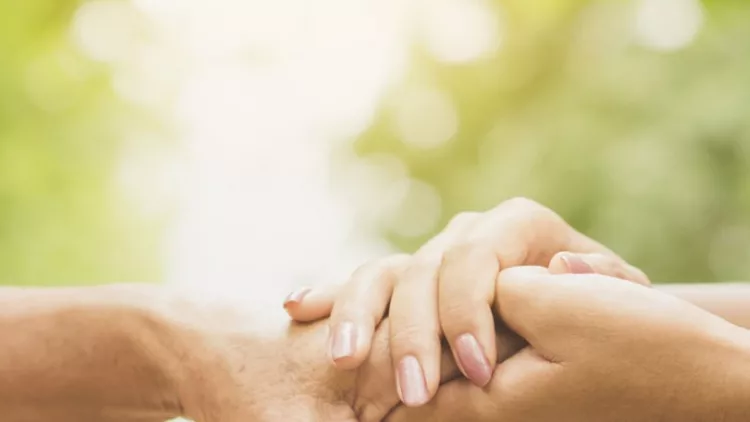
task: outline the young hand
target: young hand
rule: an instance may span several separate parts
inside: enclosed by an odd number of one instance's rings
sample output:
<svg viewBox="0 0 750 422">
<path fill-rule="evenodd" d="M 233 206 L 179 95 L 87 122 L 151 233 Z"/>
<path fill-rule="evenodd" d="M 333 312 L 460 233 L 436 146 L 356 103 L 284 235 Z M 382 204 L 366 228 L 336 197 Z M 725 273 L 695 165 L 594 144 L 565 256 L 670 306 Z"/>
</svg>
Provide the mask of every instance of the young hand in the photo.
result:
<svg viewBox="0 0 750 422">
<path fill-rule="evenodd" d="M 547 421 L 570 422 L 659 422 L 663 421 L 696 422 L 712 421 L 735 422 L 750 420 L 750 408 L 747 404 L 747 393 L 750 389 L 750 336 L 749 332 L 677 298 L 636 284 L 597 275 L 551 275 L 541 268 L 514 268 L 503 272 L 497 281 L 495 309 L 509 327 L 528 341 L 529 346 L 499 366 L 490 383 L 483 389 L 460 379 L 442 385 L 433 402 L 419 408 L 400 407 L 386 420 L 390 422 L 449 422 L 470 421 L 536 422 Z"/>
<path fill-rule="evenodd" d="M 496 327 L 492 312 L 495 279 L 502 268 L 524 265 L 546 265 L 554 272 L 598 272 L 645 284 L 649 283 L 646 276 L 603 246 L 577 232 L 552 211 L 529 200 L 514 198 L 485 213 L 466 213 L 458 215 L 445 230 L 430 241 L 412 256 L 402 255 L 375 261 L 362 266 L 341 290 L 302 290 L 291 295 L 285 306 L 290 315 L 298 321 L 310 321 L 331 315 L 330 355 L 337 367 L 347 369 L 358 367 L 370 351 L 372 334 L 387 311 L 390 319 L 390 345 L 399 394 L 405 405 L 417 406 L 426 403 L 437 392 L 440 370 L 441 339 L 444 334 L 463 374 L 481 387 L 490 381 L 498 356 L 507 356 L 516 343 L 510 334 L 504 334 L 508 344 L 499 343 L 502 350 L 498 351 L 495 342 L 496 331 L 509 332 L 500 325 Z"/>
</svg>

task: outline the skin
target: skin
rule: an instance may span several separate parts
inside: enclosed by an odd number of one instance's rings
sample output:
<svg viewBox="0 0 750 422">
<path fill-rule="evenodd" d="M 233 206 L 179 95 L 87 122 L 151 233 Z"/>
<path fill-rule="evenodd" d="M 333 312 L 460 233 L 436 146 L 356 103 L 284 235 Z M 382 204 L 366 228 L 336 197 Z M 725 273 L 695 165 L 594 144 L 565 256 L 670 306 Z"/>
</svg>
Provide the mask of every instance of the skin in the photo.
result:
<svg viewBox="0 0 750 422">
<path fill-rule="evenodd" d="M 388 322 L 384 322 L 374 337 L 372 353 L 357 371 L 343 372 L 331 367 L 327 354 L 328 325 L 323 321 L 311 324 L 291 324 L 284 315 L 260 315 L 244 306 L 149 285 L 121 285 L 83 288 L 42 289 L 0 289 L 0 329 L 4 342 L 0 352 L 0 413 L 3 421 L 15 422 L 40 421 L 160 422 L 178 416 L 186 416 L 198 422 L 234 422 L 380 421 L 399 404 L 390 367 L 387 336 Z M 446 353 L 443 364 L 443 381 L 459 378 L 460 373 Z"/>
<path fill-rule="evenodd" d="M 392 329 L 389 344 L 402 342 L 413 343 L 412 350 L 427 350 L 426 357 L 439 352 L 441 345 L 433 340 L 436 326 L 439 334 L 457 340 L 465 332 L 474 332 L 479 340 L 468 348 L 475 353 L 461 353 L 460 344 L 454 344 L 453 354 L 465 376 L 481 387 L 491 382 L 497 356 L 507 356 L 508 348 L 514 349 L 511 354 L 519 351 L 524 343 L 516 340 L 503 324 L 496 324 L 491 307 L 495 295 L 494 280 L 504 263 L 508 266 L 519 263 L 543 262 L 552 274 L 595 273 L 619 278 L 643 285 L 651 284 L 644 274 L 601 245 L 575 231 L 557 215 L 540 205 L 524 199 L 515 199 L 504 203 L 489 212 L 459 215 L 443 232 L 429 242 L 413 256 L 399 255 L 373 261 L 361 267 L 343 287 L 302 291 L 291 295 L 285 307 L 292 318 L 301 321 L 310 321 L 331 315 L 330 323 L 332 328 L 330 355 L 335 366 L 342 369 L 355 368 L 369 355 L 370 335 L 388 310 L 392 326 L 399 321 L 394 315 L 424 315 L 405 329 L 406 335 Z M 750 328 L 750 284 L 724 285 L 660 286 L 659 290 L 697 305 L 738 325 Z M 413 291 L 402 301 L 394 301 L 400 283 L 406 283 L 419 272 L 432 272 L 432 286 L 419 292 Z M 418 406 L 431 394 L 418 400 L 406 399 L 398 382 L 400 397 L 407 405 Z M 436 309 L 438 314 L 438 322 L 418 324 L 430 320 Z M 499 343 L 493 340 L 498 330 L 504 333 Z M 582 253 L 568 252 L 565 248 L 590 252 Z M 348 327 L 344 335 L 335 333 L 343 327 Z M 498 346 L 505 348 L 504 353 L 495 353 Z M 393 370 L 397 375 L 400 369 L 397 364 Z M 394 354 L 394 363 L 400 357 Z"/>
<path fill-rule="evenodd" d="M 461 213 L 454 218 L 445 229 L 411 256 L 401 255 L 373 261 L 359 268 L 339 292 L 334 290 L 297 292 L 291 295 L 286 307 L 290 315 L 298 321 L 309 321 L 330 315 L 331 326 L 330 353 L 336 367 L 343 369 L 356 369 L 368 355 L 372 333 L 387 311 L 391 326 L 389 341 L 397 390 L 403 403 L 409 406 L 420 406 L 434 397 L 440 381 L 442 345 L 440 339 L 445 338 L 464 376 L 479 386 L 488 385 L 497 362 L 495 339 L 497 328 L 491 306 L 495 295 L 494 283 L 499 272 L 504 268 L 526 265 L 550 266 L 550 270 L 562 272 L 594 272 L 593 266 L 608 266 L 620 276 L 641 284 L 649 284 L 648 278 L 604 246 L 578 232 L 551 210 L 529 199 L 513 198 L 484 213 Z"/>
<path fill-rule="evenodd" d="M 228 421 L 345 421 L 416 420 L 399 405 L 390 353 L 389 320 L 378 316 L 374 335 L 367 339 L 368 351 L 355 371 L 341 373 L 328 364 L 331 355 L 329 322 L 297 325 L 248 312 L 247 307 L 207 301 L 205 297 L 192 297 L 160 287 L 139 285 L 60 289 L 0 289 L 0 329 L 6 346 L 0 350 L 0 412 L 7 421 L 161 421 L 176 416 L 187 416 L 199 422 Z M 452 420 L 480 420 L 461 412 L 488 411 L 496 397 L 463 381 L 450 355 L 441 355 L 439 381 L 446 384 L 433 403 L 441 403 L 436 408 L 420 408 L 420 412 L 436 411 Z M 609 254 L 554 254 L 549 267 L 550 272 L 597 272 L 625 277 L 642 275 Z M 531 338 L 523 339 L 501 324 L 492 332 L 493 360 L 501 363 L 526 347 Z M 358 274 L 377 294 L 377 279 L 397 275 L 392 269 L 404 264 L 409 258 L 398 257 L 386 267 L 373 265 Z M 287 300 L 287 311 L 304 313 L 305 303 L 322 304 L 326 293 L 316 291 Z M 487 401 L 485 406 L 466 406 L 466 400 L 446 401 L 455 389 L 456 397 L 475 400 L 478 393 Z M 504 307 L 496 305 L 501 290 L 496 290 L 487 306 L 492 312 Z M 714 356 L 733 362 L 734 354 L 721 352 Z M 437 421 L 427 412 L 412 416 Z M 496 372 L 488 386 L 495 384 Z M 380 300 L 389 300 L 384 293 Z"/>
<path fill-rule="evenodd" d="M 653 289 L 619 279 L 594 275 L 550 275 L 544 268 L 515 268 L 502 272 L 496 286 L 495 312 L 530 345 L 499 366 L 488 386 L 483 389 L 460 379 L 443 385 L 433 401 L 420 408 L 401 407 L 388 417 L 389 422 L 448 421 L 565 422 L 632 421 L 726 422 L 745 421 L 750 417 L 750 407 L 747 400 L 750 389 L 750 336 L 749 332 L 687 302 Z"/>
<path fill-rule="evenodd" d="M 661 291 L 692 303 L 706 310 L 719 316 L 736 325 L 750 329 L 750 287 L 750 283 L 721 283 L 719 284 L 662 285 L 656 287 Z"/>
</svg>

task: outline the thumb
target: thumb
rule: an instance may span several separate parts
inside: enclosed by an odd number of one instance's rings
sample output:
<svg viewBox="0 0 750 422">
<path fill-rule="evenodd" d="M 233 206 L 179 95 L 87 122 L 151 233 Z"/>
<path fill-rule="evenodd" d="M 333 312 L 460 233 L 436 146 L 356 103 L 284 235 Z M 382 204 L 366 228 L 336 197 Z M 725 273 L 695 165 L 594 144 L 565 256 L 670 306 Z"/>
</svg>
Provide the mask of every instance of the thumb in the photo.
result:
<svg viewBox="0 0 750 422">
<path fill-rule="evenodd" d="M 548 358 L 565 358 L 561 355 L 575 351 L 591 338 L 603 339 L 646 318 L 655 303 L 672 310 L 676 305 L 665 295 L 659 294 L 647 287 L 616 278 L 595 274 L 573 274 L 551 275 L 544 269 L 529 267 L 517 267 L 501 271 L 496 284 L 495 311 L 511 329 L 522 337 L 538 351 Z"/>
<path fill-rule="evenodd" d="M 535 267 L 514 267 L 501 272 L 496 282 L 495 311 L 509 328 L 525 339 L 530 345 L 547 357 L 559 357 L 559 350 L 566 350 L 580 333 L 581 329 L 587 332 L 592 320 L 596 322 L 602 308 L 598 302 L 602 299 L 600 294 L 603 287 L 619 281 L 613 278 L 594 274 L 580 275 L 552 275 L 545 268 Z"/>
<path fill-rule="evenodd" d="M 544 336 L 540 336 L 540 331 L 556 313 L 556 309 L 561 306 L 556 297 L 555 291 L 558 286 L 554 285 L 553 277 L 546 268 L 525 266 L 526 267 L 514 267 L 501 271 L 497 278 L 494 307 L 496 313 L 508 327 L 526 340 L 531 345 L 536 348 L 541 347 L 545 339 Z"/>
</svg>

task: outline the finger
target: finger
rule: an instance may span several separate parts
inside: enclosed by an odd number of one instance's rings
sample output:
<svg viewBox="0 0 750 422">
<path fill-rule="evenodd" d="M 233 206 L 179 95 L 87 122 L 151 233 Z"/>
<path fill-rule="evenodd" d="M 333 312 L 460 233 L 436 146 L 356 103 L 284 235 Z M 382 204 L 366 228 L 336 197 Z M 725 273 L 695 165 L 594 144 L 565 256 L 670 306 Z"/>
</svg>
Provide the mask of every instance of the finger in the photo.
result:
<svg viewBox="0 0 750 422">
<path fill-rule="evenodd" d="M 483 422 L 481 409 L 496 408 L 483 390 L 465 379 L 458 379 L 442 385 L 435 398 L 429 403 L 421 407 L 413 408 L 401 406 L 394 410 L 384 421 L 388 422 L 457 422 L 470 421 Z M 493 420 L 502 420 L 498 418 Z"/>
<path fill-rule="evenodd" d="M 462 236 L 464 235 L 466 231 L 480 220 L 483 214 L 476 212 L 462 212 L 455 215 L 441 232 L 430 240 L 420 248 L 417 254 L 423 259 L 431 259 L 440 260 L 444 252 Z"/>
<path fill-rule="evenodd" d="M 389 347 L 390 320 L 386 318 L 378 327 L 374 336 L 371 351 L 362 365 L 358 368 L 356 384 L 357 394 L 353 403 L 353 408 L 361 421 L 380 421 L 396 407 L 400 407 L 401 400 L 395 389 L 387 387 L 395 384 L 394 372 L 390 370 L 392 364 Z M 450 353 L 446 351 L 441 354 L 441 384 L 463 377 L 457 367 Z"/>
<path fill-rule="evenodd" d="M 541 347 L 540 340 L 539 327 L 547 323 L 551 315 L 555 315 L 556 297 L 555 291 L 559 290 L 546 268 L 538 267 L 515 267 L 501 271 L 497 278 L 494 308 L 507 326 L 526 340 L 534 347 L 539 349 Z"/>
<path fill-rule="evenodd" d="M 555 255 L 551 261 L 549 267 L 550 274 L 563 274 L 568 273 L 577 274 L 594 273 L 619 278 L 647 286 L 651 284 L 647 276 L 640 270 L 617 257 L 601 254 L 583 254 L 567 252 L 562 252 Z"/>
<path fill-rule="evenodd" d="M 384 388 L 384 386 L 394 385 L 394 371 L 387 370 L 393 365 L 389 351 L 389 342 L 388 335 L 390 328 L 390 320 L 386 318 L 378 327 L 373 338 L 371 352 L 359 368 L 356 383 L 357 394 L 353 403 L 353 407 L 360 420 L 365 421 L 381 420 L 396 407 L 403 409 L 398 393 L 392 388 Z M 524 341 L 505 327 L 501 327 L 496 339 L 498 352 L 497 361 L 504 361 L 522 350 L 525 345 Z M 457 379 L 465 380 L 450 353 L 443 352 L 441 356 L 441 371 L 439 396 L 447 383 Z M 423 409 L 423 407 L 409 409 Z"/>
<path fill-rule="evenodd" d="M 402 273 L 394 290 L 389 310 L 391 325 L 390 345 L 392 361 L 395 368 L 397 390 L 402 401 L 408 406 L 418 406 L 427 402 L 436 392 L 439 384 L 441 347 L 439 323 L 437 309 L 437 276 L 444 250 L 450 245 L 471 225 L 479 218 L 480 214 L 472 211 L 455 215 L 443 231 L 425 244 L 414 256 L 412 265 Z"/>
<path fill-rule="evenodd" d="M 532 349 L 527 347 L 499 366 L 490 383 L 482 389 L 465 379 L 457 379 L 443 384 L 433 400 L 426 405 L 418 408 L 399 407 L 391 413 L 385 422 L 460 422 L 533 421 L 548 420 L 538 411 L 545 408 L 544 403 L 539 402 L 539 397 L 545 397 L 538 390 L 545 387 L 550 377 L 558 367 L 542 358 Z"/>
<path fill-rule="evenodd" d="M 643 319 L 650 301 L 663 302 L 666 296 L 644 286 L 609 276 L 594 274 L 573 275 L 569 274 L 551 275 L 544 269 L 534 271 L 528 267 L 517 267 L 502 271 L 496 285 L 495 310 L 509 327 L 523 338 L 546 359 L 556 362 L 564 362 L 584 352 L 592 338 L 599 342 L 611 338 L 613 332 L 625 327 L 638 326 L 638 319 Z"/>
<path fill-rule="evenodd" d="M 434 395 L 439 384 L 441 347 L 437 305 L 437 274 L 439 267 L 439 260 L 417 258 L 401 276 L 392 295 L 389 316 L 391 325 L 390 342 L 392 361 L 395 366 L 396 386 L 402 402 L 408 406 L 420 406 L 429 401 Z"/>
<path fill-rule="evenodd" d="M 451 348 L 455 359 L 464 375 L 478 386 L 485 386 L 490 380 L 496 363 L 495 326 L 492 307 L 495 291 L 495 280 L 500 269 L 498 260 L 491 248 L 486 248 L 479 244 L 466 244 L 451 248 L 445 253 L 439 274 L 438 287 L 439 296 L 438 301 L 440 325 Z"/>
<path fill-rule="evenodd" d="M 285 310 L 292 319 L 297 322 L 310 322 L 322 319 L 328 317 L 331 312 L 338 293 L 342 286 L 338 285 L 326 285 L 315 287 L 303 287 L 296 290 L 287 296 L 283 304 Z"/>
<path fill-rule="evenodd" d="M 383 318 L 387 310 L 397 275 L 405 266 L 410 259 L 410 255 L 395 255 L 360 267 L 352 276 L 350 280 L 343 286 L 333 307 L 330 320 L 331 334 L 329 341 L 330 356 L 337 368 L 344 369 L 353 369 L 359 366 L 367 356 L 371 347 L 374 330 Z"/>
</svg>

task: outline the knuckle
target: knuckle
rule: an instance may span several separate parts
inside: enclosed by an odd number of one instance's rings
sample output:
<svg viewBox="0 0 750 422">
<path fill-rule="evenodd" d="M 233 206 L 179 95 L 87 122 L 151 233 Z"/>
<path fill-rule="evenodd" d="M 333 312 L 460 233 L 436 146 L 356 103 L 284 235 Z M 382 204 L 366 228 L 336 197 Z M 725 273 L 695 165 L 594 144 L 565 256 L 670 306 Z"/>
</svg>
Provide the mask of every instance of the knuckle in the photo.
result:
<svg viewBox="0 0 750 422">
<path fill-rule="evenodd" d="M 436 278 L 442 259 L 443 254 L 441 254 L 439 259 L 433 259 L 432 257 L 418 258 L 413 260 L 400 271 L 398 273 L 398 279 L 399 285 L 429 281 L 430 282 L 435 282 Z"/>
<path fill-rule="evenodd" d="M 558 219 L 557 214 L 547 207 L 533 200 L 522 197 L 516 197 L 503 202 L 498 208 L 498 210 L 518 218 L 520 223 L 533 224 L 537 224 L 541 222 L 545 222 Z"/>
<path fill-rule="evenodd" d="M 395 278 L 406 265 L 409 260 L 410 256 L 405 254 L 393 255 L 384 258 L 376 259 L 362 265 L 356 269 L 351 278 L 353 280 L 367 280 L 367 282 L 371 282 L 375 280 L 382 282 Z"/>
<path fill-rule="evenodd" d="M 500 206 L 505 208 L 512 209 L 522 210 L 526 211 L 531 210 L 535 210 L 541 208 L 546 208 L 537 202 L 531 199 L 524 197 L 514 197 L 510 199 L 503 201 Z"/>
<path fill-rule="evenodd" d="M 399 355 L 430 350 L 437 344 L 439 344 L 439 329 L 437 324 L 427 324 L 423 326 L 416 324 L 409 324 L 401 326 L 397 326 L 392 323 L 390 341 L 392 351 Z"/>
<path fill-rule="evenodd" d="M 447 226 L 448 229 L 459 228 L 463 227 L 468 224 L 478 219 L 481 214 L 477 212 L 459 212 L 451 218 Z"/>
<path fill-rule="evenodd" d="M 470 241 L 462 241 L 450 246 L 444 253 L 443 262 L 452 262 L 473 261 L 477 259 L 484 259 L 495 256 L 493 249 L 492 250 L 490 239 L 484 238 L 477 238 Z"/>
<path fill-rule="evenodd" d="M 374 307 L 372 304 L 363 304 L 356 300 L 344 300 L 336 303 L 331 313 L 331 323 L 335 325 L 335 324 L 343 322 L 363 323 L 371 321 L 373 319 L 369 316 L 371 312 L 369 308 Z"/>
<path fill-rule="evenodd" d="M 477 301 L 468 301 L 466 302 L 445 304 L 440 310 L 440 317 L 442 329 L 448 334 L 455 334 L 461 332 L 473 332 L 480 328 L 481 325 L 475 312 L 480 306 L 485 305 Z"/>
</svg>

